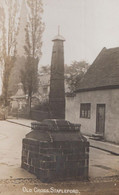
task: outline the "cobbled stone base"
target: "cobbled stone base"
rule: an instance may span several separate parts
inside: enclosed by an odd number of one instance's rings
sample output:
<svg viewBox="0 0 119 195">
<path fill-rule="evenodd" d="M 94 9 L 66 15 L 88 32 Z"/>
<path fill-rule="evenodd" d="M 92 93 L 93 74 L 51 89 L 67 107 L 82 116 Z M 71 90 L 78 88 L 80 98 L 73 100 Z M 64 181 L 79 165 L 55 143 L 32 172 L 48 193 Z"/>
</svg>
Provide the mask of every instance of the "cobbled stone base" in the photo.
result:
<svg viewBox="0 0 119 195">
<path fill-rule="evenodd" d="M 82 136 L 78 130 L 68 131 L 68 129 L 65 131 L 60 132 L 60 130 L 56 131 L 55 130 L 51 131 L 43 131 L 39 130 L 33 131 L 25 136 L 27 137 L 23 139 L 22 158 L 22 168 L 23 168 L 30 172 L 34 174 L 43 182 L 49 182 L 63 180 L 87 180 L 88 178 L 89 155 L 89 142 Z"/>
</svg>

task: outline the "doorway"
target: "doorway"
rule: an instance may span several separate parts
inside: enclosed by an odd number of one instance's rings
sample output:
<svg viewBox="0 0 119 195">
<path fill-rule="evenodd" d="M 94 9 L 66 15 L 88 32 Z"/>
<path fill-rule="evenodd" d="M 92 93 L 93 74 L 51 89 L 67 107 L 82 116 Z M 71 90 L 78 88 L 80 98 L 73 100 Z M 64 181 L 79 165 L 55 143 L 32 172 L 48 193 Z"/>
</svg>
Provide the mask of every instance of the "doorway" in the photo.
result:
<svg viewBox="0 0 119 195">
<path fill-rule="evenodd" d="M 96 132 L 97 134 L 101 134 L 104 135 L 105 127 L 105 104 L 97 104 L 96 119 Z"/>
</svg>

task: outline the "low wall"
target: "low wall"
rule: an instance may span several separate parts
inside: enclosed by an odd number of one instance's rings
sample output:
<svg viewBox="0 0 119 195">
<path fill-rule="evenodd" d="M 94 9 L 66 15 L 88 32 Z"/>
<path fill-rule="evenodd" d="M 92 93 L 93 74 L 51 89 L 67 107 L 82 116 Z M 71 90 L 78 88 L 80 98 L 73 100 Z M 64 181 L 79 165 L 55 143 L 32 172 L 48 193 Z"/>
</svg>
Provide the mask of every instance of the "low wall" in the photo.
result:
<svg viewBox="0 0 119 195">
<path fill-rule="evenodd" d="M 32 110 L 31 113 L 31 118 L 32 120 L 43 121 L 45 119 L 49 119 L 50 117 L 50 116 L 48 112 L 36 110 Z"/>
<path fill-rule="evenodd" d="M 29 113 L 24 111 L 20 111 L 22 112 L 16 110 L 11 112 L 12 111 L 7 110 L 9 111 L 6 113 L 6 118 L 9 118 L 11 116 L 17 118 L 29 119 Z"/>
</svg>

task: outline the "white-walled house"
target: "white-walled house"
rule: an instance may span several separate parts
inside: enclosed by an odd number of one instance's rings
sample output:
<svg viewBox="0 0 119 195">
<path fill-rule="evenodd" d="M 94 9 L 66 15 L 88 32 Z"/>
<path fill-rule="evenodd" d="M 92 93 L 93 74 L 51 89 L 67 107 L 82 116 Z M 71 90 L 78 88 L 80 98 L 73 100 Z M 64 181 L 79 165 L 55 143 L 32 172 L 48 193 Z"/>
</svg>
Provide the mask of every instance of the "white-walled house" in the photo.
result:
<svg viewBox="0 0 119 195">
<path fill-rule="evenodd" d="M 80 82 L 78 87 L 76 91 L 76 95 L 72 97 L 66 97 L 66 119 L 72 122 L 81 124 L 81 132 L 86 135 L 99 134 L 103 135 L 104 139 L 111 142 L 119 143 L 119 48 L 115 48 L 109 49 L 104 48 L 90 67 Z"/>
</svg>

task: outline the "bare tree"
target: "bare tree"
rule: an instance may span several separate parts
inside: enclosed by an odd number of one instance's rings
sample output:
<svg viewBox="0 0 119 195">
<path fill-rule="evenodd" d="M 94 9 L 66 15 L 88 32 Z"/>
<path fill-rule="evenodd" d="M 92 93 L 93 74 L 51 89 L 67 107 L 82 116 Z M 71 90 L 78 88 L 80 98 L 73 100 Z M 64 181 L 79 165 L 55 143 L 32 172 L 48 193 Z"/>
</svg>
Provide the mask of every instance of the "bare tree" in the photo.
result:
<svg viewBox="0 0 119 195">
<path fill-rule="evenodd" d="M 28 95 L 29 103 L 29 113 L 31 109 L 31 103 L 32 95 L 37 91 L 38 87 L 38 63 L 40 59 L 42 54 L 41 50 L 42 44 L 42 34 L 44 30 L 44 25 L 42 21 L 43 6 L 41 0 L 26 0 L 28 11 L 28 21 L 26 27 L 26 42 L 24 47 L 26 54 L 27 58 L 24 71 L 22 71 L 21 77 L 24 87 L 24 88 Z"/>
<path fill-rule="evenodd" d="M 7 106 L 8 102 L 8 87 L 10 74 L 15 61 L 16 51 L 16 38 L 18 31 L 18 24 L 19 18 L 18 20 L 19 4 L 19 0 L 4 0 L 3 2 L 4 6 L 1 8 L 2 16 L 0 25 L 1 27 L 1 64 L 3 65 L 2 84 L 2 95 L 4 99 L 4 105 Z"/>
</svg>

